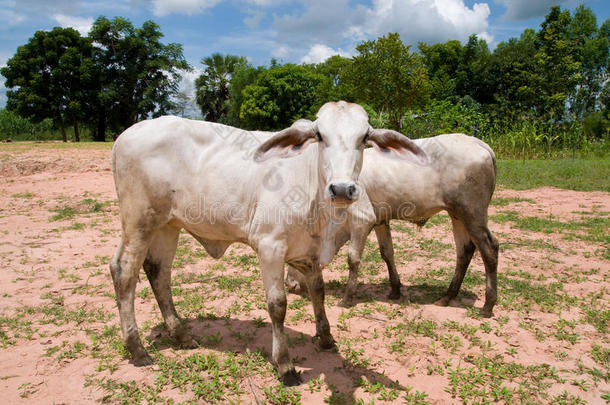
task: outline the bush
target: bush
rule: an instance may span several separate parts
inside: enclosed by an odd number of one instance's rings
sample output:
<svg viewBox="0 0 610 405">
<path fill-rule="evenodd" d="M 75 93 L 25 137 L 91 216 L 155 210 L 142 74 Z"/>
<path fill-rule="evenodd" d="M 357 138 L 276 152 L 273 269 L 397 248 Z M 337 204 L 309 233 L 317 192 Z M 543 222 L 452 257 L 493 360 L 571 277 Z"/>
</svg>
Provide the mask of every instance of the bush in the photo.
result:
<svg viewBox="0 0 610 405">
<path fill-rule="evenodd" d="M 53 125 L 52 120 L 48 119 L 38 123 L 32 123 L 29 119 L 24 118 L 12 111 L 4 109 L 0 109 L 0 138 L 4 140 L 6 139 L 23 140 L 61 139 L 61 137 L 57 138 L 53 130 Z"/>
</svg>

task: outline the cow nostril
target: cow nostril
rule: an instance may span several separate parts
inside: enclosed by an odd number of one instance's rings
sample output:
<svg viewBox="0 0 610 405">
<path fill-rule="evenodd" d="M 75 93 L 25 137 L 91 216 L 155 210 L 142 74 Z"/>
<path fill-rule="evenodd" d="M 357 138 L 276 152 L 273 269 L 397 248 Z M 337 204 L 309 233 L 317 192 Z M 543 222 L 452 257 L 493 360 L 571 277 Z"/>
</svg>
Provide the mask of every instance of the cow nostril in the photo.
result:
<svg viewBox="0 0 610 405">
<path fill-rule="evenodd" d="M 356 189 L 355 185 L 350 185 L 348 188 L 347 192 L 347 196 L 349 199 L 353 199 L 355 195 L 356 191 Z"/>
<path fill-rule="evenodd" d="M 336 196 L 337 194 L 334 183 L 329 186 L 330 197 L 334 199 Z"/>
</svg>

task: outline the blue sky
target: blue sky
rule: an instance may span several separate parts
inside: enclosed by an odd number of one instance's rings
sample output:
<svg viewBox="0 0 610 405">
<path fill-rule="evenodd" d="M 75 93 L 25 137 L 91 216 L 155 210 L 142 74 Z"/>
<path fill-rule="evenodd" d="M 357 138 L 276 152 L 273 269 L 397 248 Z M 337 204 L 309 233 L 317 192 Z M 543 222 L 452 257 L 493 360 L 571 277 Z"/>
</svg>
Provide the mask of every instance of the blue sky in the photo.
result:
<svg viewBox="0 0 610 405">
<path fill-rule="evenodd" d="M 319 62 L 334 54 L 353 55 L 355 46 L 363 40 L 373 39 L 388 32 L 399 32 L 404 42 L 415 45 L 421 41 L 432 43 L 456 39 L 464 41 L 474 33 L 487 40 L 493 49 L 497 43 L 519 34 L 527 27 L 537 28 L 553 3 L 572 10 L 582 2 L 573 0 L 554 1 L 536 0 L 249 0 L 0 0 L 0 66 L 4 66 L 20 44 L 26 43 L 36 30 L 47 30 L 57 26 L 71 26 L 86 34 L 94 20 L 101 15 L 108 17 L 121 16 L 128 18 L 137 26 L 150 19 L 158 23 L 165 36 L 164 41 L 182 43 L 185 57 L 196 70 L 186 75 L 182 85 L 186 91 L 192 91 L 192 82 L 202 67 L 200 60 L 214 52 L 227 53 L 246 56 L 254 65 L 268 64 L 272 56 L 282 62 Z M 583 3 L 596 13 L 599 24 L 610 17 L 610 7 L 606 0 L 590 0 Z M 6 103 L 5 88 L 0 75 L 0 107 Z"/>
</svg>

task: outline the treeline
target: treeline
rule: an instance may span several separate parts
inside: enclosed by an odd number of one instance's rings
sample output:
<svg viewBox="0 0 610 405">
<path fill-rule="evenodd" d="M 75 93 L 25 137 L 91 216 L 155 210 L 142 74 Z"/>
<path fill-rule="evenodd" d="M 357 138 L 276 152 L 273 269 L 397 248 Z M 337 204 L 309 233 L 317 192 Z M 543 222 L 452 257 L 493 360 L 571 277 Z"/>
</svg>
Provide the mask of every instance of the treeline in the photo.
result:
<svg viewBox="0 0 610 405">
<path fill-rule="evenodd" d="M 392 127 L 416 138 L 446 132 L 464 132 L 483 137 L 500 148 L 511 149 L 523 156 L 534 145 L 550 151 L 557 146 L 575 147 L 585 142 L 609 136 L 610 88 L 609 71 L 610 19 L 599 25 L 591 8 L 580 5 L 573 14 L 556 6 L 552 7 L 538 30 L 526 29 L 520 36 L 500 43 L 492 53 L 485 41 L 473 34 L 465 45 L 456 40 L 430 45 L 421 42 L 416 51 L 403 44 L 398 34 L 392 34 L 359 44 L 354 58 L 332 57 L 323 63 L 312 65 L 279 65 L 273 62 L 270 67 L 252 67 L 241 57 L 217 54 L 203 60 L 205 72 L 197 81 L 197 102 L 206 118 L 246 128 L 275 129 L 288 125 L 295 119 L 303 117 L 311 118 L 320 105 L 329 100 L 342 99 L 365 104 L 375 125 Z"/>
<path fill-rule="evenodd" d="M 342 99 L 362 103 L 369 112 L 373 125 L 391 127 L 416 138 L 446 132 L 466 132 L 483 138 L 497 148 L 525 157 L 529 150 L 540 148 L 550 152 L 556 148 L 581 148 L 609 136 L 610 88 L 609 72 L 610 19 L 599 25 L 592 10 L 582 4 L 573 13 L 553 6 L 538 29 L 526 29 L 520 36 L 499 44 L 492 52 L 485 41 L 473 34 L 465 44 L 455 41 L 430 45 L 421 42 L 416 50 L 404 44 L 399 35 L 393 33 L 359 44 L 353 58 L 334 56 L 319 64 L 280 64 L 274 60 L 267 66 L 253 66 L 242 56 L 214 54 L 201 60 L 205 71 L 196 81 L 196 102 L 204 119 L 251 129 L 280 129 L 300 118 L 311 118 L 325 101 Z M 16 89 L 9 92 L 7 108 L 35 121 L 51 118 L 57 127 L 74 126 L 75 136 L 79 122 L 90 128 L 96 140 L 103 140 L 107 127 L 114 135 L 138 120 L 167 113 L 183 114 L 190 97 L 177 91 L 180 69 L 189 69 L 179 44 L 162 45 L 159 27 L 151 21 L 136 29 L 124 18 L 109 19 L 99 18 L 87 37 L 81 37 L 75 30 L 58 28 L 48 32 L 40 31 L 10 59 L 2 74 L 7 78 L 6 85 Z"/>
<path fill-rule="evenodd" d="M 63 140 L 67 141 L 66 127 L 71 126 L 76 142 L 80 137 L 80 125 L 84 125 L 92 134 L 92 138 L 97 141 L 105 140 L 108 128 L 114 135 L 138 121 L 148 117 L 170 113 L 175 104 L 171 100 L 177 90 L 181 70 L 190 69 L 182 54 L 182 46 L 178 44 L 163 44 L 160 40 L 163 36 L 158 25 L 151 21 L 145 22 L 139 29 L 126 19 L 117 17 L 112 20 L 100 16 L 94 23 L 88 36 L 83 37 L 74 29 L 57 27 L 50 31 L 37 31 L 27 44 L 19 47 L 16 53 L 0 71 L 6 79 L 5 86 L 14 90 L 8 91 L 7 109 L 35 123 L 48 121 L 61 130 Z M 19 122 L 13 115 L 4 113 L 0 124 Z"/>
</svg>

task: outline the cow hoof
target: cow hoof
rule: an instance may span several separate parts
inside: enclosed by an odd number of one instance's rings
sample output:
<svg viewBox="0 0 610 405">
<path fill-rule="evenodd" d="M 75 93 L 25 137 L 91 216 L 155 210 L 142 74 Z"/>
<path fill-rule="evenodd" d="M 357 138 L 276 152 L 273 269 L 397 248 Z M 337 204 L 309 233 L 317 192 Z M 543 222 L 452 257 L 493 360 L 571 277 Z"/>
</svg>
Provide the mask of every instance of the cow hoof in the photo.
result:
<svg viewBox="0 0 610 405">
<path fill-rule="evenodd" d="M 187 337 L 180 340 L 180 347 L 183 349 L 187 349 L 187 350 L 191 349 L 195 349 L 199 347 L 199 343 L 194 339 L 191 337 Z"/>
<path fill-rule="evenodd" d="M 484 318 L 489 318 L 493 317 L 493 313 L 492 309 L 481 308 L 483 309 L 480 310 L 480 316 Z"/>
<path fill-rule="evenodd" d="M 351 297 L 344 297 L 339 303 L 338 305 L 341 307 L 346 308 L 352 307 L 353 305 L 353 301 Z"/>
<path fill-rule="evenodd" d="M 294 368 L 292 368 L 282 376 L 280 377 L 280 381 L 282 382 L 284 386 L 296 386 L 302 383 L 301 374 L 301 373 L 296 371 Z"/>
<path fill-rule="evenodd" d="M 440 306 L 441 306 L 445 307 L 449 305 L 450 299 L 450 298 L 446 296 L 444 297 L 443 297 L 437 301 L 436 300 L 435 305 Z"/>
<path fill-rule="evenodd" d="M 388 299 L 393 300 L 397 300 L 401 298 L 402 296 L 402 295 L 399 289 L 398 291 L 391 291 L 389 295 L 388 294 Z"/>
<path fill-rule="evenodd" d="M 144 353 L 137 355 L 139 356 L 134 356 L 132 362 L 134 366 L 139 367 L 148 366 L 154 364 L 154 360 L 153 359 L 148 353 L 144 352 Z"/>
<path fill-rule="evenodd" d="M 328 337 L 323 338 L 318 335 L 315 335 L 312 339 L 315 343 L 316 341 L 321 350 L 331 350 L 335 348 L 336 348 L 336 343 L 333 337 L 329 335 Z"/>
</svg>

